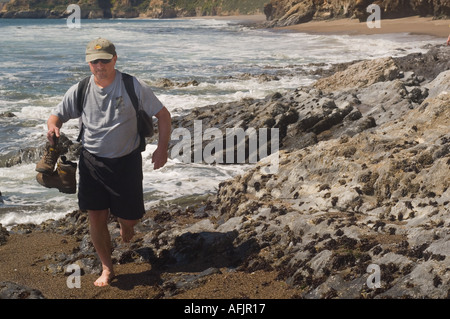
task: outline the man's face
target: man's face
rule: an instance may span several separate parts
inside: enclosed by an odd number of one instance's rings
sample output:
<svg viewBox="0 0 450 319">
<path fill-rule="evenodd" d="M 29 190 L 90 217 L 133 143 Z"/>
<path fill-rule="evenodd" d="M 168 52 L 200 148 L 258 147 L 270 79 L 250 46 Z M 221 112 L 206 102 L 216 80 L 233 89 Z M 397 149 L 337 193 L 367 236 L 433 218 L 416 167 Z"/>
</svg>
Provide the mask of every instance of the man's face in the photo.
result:
<svg viewBox="0 0 450 319">
<path fill-rule="evenodd" d="M 102 59 L 96 60 L 89 62 L 90 69 L 91 71 L 98 80 L 104 80 L 109 78 L 114 75 L 115 65 L 117 60 L 117 56 L 115 56 L 110 60 L 106 60 Z"/>
</svg>

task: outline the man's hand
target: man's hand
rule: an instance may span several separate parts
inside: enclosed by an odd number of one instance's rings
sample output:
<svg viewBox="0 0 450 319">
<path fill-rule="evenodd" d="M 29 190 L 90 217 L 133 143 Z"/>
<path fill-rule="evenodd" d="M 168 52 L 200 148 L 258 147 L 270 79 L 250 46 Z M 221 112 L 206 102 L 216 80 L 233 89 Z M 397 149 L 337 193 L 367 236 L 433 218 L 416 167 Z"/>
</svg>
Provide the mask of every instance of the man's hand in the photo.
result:
<svg viewBox="0 0 450 319">
<path fill-rule="evenodd" d="M 170 138 L 171 132 L 171 116 L 167 109 L 164 107 L 155 115 L 158 120 L 159 138 L 158 142 L 158 146 L 152 156 L 152 161 L 154 164 L 154 170 L 158 169 L 162 167 L 166 164 L 168 156 L 168 146 Z"/>
<path fill-rule="evenodd" d="M 53 146 L 58 143 L 57 142 L 60 136 L 60 129 L 62 125 L 62 123 L 58 117 L 54 115 L 51 115 L 48 120 L 47 122 L 48 130 L 47 134 L 47 138 L 52 146 Z"/>
<path fill-rule="evenodd" d="M 167 148 L 164 149 L 164 147 L 157 147 L 155 151 L 152 155 L 152 163 L 154 163 L 154 169 L 156 170 L 163 167 L 166 163 L 167 162 L 168 154 Z"/>
</svg>

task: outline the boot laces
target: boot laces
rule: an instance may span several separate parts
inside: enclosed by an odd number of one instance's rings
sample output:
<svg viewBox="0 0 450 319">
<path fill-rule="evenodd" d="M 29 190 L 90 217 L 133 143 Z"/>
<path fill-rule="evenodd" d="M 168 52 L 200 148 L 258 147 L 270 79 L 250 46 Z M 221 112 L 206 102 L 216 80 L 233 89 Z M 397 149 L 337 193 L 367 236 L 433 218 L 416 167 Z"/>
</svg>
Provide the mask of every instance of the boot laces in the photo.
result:
<svg viewBox="0 0 450 319">
<path fill-rule="evenodd" d="M 45 153 L 44 156 L 44 162 L 51 165 L 55 163 L 57 163 L 56 162 L 58 158 L 58 153 L 55 148 L 51 147 L 49 147 Z"/>
</svg>

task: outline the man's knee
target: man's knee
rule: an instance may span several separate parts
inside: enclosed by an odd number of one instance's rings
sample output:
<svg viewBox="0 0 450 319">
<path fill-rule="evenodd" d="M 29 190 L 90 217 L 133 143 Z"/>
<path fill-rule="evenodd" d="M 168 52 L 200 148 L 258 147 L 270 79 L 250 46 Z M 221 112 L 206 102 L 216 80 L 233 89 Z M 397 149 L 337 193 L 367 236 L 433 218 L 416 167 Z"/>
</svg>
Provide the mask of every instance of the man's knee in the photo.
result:
<svg viewBox="0 0 450 319">
<path fill-rule="evenodd" d="M 129 227 L 133 227 L 140 221 L 138 220 L 129 220 L 121 218 L 118 218 L 119 223 Z"/>
<path fill-rule="evenodd" d="M 88 210 L 88 214 L 90 223 L 94 225 L 102 224 L 106 224 L 108 220 L 109 216 L 109 210 Z"/>
</svg>

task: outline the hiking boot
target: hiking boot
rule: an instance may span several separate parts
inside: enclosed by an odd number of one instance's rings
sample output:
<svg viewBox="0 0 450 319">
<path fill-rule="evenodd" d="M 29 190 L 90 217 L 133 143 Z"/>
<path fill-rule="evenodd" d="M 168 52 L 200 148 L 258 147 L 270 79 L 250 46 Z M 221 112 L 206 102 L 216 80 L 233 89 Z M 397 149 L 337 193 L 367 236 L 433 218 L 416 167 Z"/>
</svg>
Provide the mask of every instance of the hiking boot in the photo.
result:
<svg viewBox="0 0 450 319">
<path fill-rule="evenodd" d="M 49 188 L 57 188 L 60 192 L 68 194 L 72 194 L 76 193 L 76 174 L 77 164 L 71 161 L 67 161 L 65 156 L 61 156 L 60 160 L 58 161 L 56 170 L 50 174 L 38 173 L 36 177 L 37 182 L 43 186 Z"/>
<path fill-rule="evenodd" d="M 36 171 L 45 174 L 49 175 L 53 174 L 54 169 L 60 155 L 60 149 L 56 144 L 53 146 L 48 143 L 47 143 L 46 147 L 44 151 L 44 154 L 40 161 L 36 164 Z"/>
</svg>

